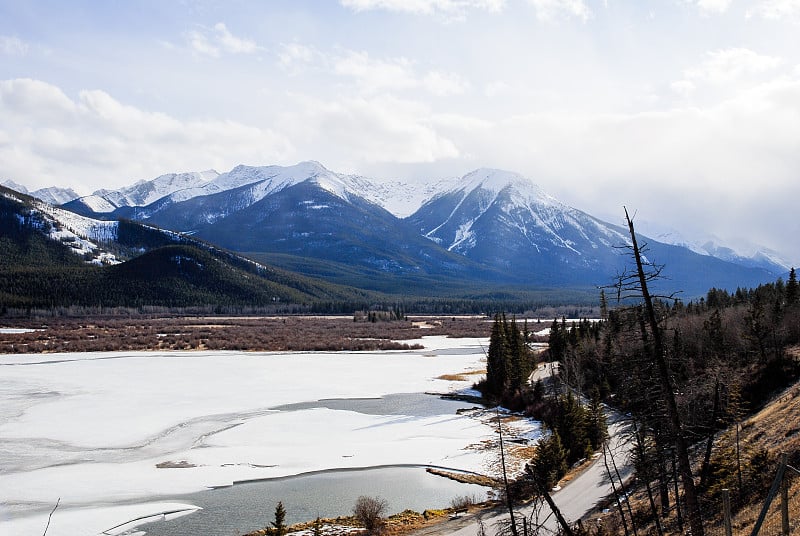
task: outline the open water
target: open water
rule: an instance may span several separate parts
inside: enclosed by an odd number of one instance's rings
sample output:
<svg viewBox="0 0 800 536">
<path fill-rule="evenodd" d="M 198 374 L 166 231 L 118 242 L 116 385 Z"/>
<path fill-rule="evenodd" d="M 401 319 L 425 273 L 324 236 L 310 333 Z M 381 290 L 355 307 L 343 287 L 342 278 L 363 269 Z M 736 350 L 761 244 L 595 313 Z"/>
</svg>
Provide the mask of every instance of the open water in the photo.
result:
<svg viewBox="0 0 800 536">
<path fill-rule="evenodd" d="M 151 536 L 231 536 L 244 534 L 268 526 L 274 518 L 274 511 L 278 501 L 282 501 L 287 512 L 286 523 L 290 524 L 314 519 L 318 517 L 334 517 L 350 514 L 357 498 L 362 495 L 381 497 L 389 502 L 389 514 L 411 509 L 420 512 L 427 509 L 448 507 L 454 497 L 470 496 L 483 501 L 489 490 L 480 486 L 463 484 L 427 473 L 422 466 L 391 466 L 387 467 L 327 471 L 275 479 L 243 483 L 232 486 L 180 496 L 163 498 L 198 505 L 204 510 L 173 520 L 152 523 L 139 527 Z M 424 416 L 454 414 L 460 408 L 472 408 L 473 404 L 443 399 L 426 394 L 395 394 L 376 399 L 321 400 L 317 402 L 288 405 L 273 409 L 292 411 L 320 407 L 361 412 L 366 414 Z"/>
</svg>

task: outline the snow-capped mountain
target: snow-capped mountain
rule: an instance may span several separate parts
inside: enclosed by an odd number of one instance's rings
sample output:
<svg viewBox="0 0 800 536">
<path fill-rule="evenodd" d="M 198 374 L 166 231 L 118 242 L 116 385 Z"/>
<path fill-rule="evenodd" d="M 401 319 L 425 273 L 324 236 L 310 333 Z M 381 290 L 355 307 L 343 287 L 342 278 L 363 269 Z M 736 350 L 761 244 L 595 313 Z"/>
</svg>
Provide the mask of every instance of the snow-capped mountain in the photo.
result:
<svg viewBox="0 0 800 536">
<path fill-rule="evenodd" d="M 85 217 L 64 209 L 58 208 L 47 202 L 35 198 L 30 204 L 30 211 L 28 216 L 38 229 L 47 235 L 50 239 L 62 242 L 70 247 L 76 254 L 81 255 L 90 263 L 97 264 L 115 264 L 119 262 L 113 254 L 100 247 L 100 242 L 109 242 L 117 240 L 118 222 L 114 221 L 103 221 Z M 0 192 L 3 196 L 16 201 L 22 201 L 12 194 Z"/>
<path fill-rule="evenodd" d="M 63 188 L 55 186 L 36 190 L 31 192 L 24 186 L 9 180 L 0 183 L 1 185 L 16 191 L 39 199 L 53 205 L 60 205 L 72 201 L 80 196 L 70 188 Z"/>
<path fill-rule="evenodd" d="M 479 169 L 463 177 L 425 183 L 381 182 L 360 176 L 335 173 L 314 160 L 291 166 L 238 166 L 226 173 L 166 175 L 125 189 L 67 203 L 65 207 L 90 216 L 141 220 L 184 233 L 311 275 L 324 276 L 338 282 L 366 284 L 383 290 L 385 277 L 432 277 L 440 282 L 451 276 L 459 280 L 531 285 L 580 286 L 608 284 L 627 262 L 618 247 L 628 243 L 627 230 L 602 221 L 582 211 L 564 205 L 523 176 L 502 170 Z M 678 288 L 694 293 L 703 293 L 712 286 L 731 288 L 774 280 L 774 273 L 759 266 L 737 264 L 657 241 L 648 242 L 655 261 L 666 264 Z"/>
<path fill-rule="evenodd" d="M 329 190 L 343 196 L 349 191 L 363 186 L 364 181 L 358 177 L 335 174 L 314 160 L 287 167 L 274 165 L 260 167 L 240 165 L 225 173 L 219 174 L 215 171 L 197 172 L 163 175 L 151 181 L 142 181 L 133 186 L 116 191 L 101 190 L 92 195 L 74 201 L 68 208 L 82 214 L 108 213 L 112 217 L 123 216 L 146 220 L 176 204 L 228 192 L 227 206 L 221 205 L 194 215 L 189 220 L 199 223 L 211 223 L 216 220 L 259 201 L 269 195 L 285 188 L 307 180 L 314 180 Z"/>
<path fill-rule="evenodd" d="M 31 192 L 30 195 L 52 205 L 61 205 L 69 202 L 79 197 L 79 194 L 70 188 L 65 189 L 58 187 L 48 187 Z"/>
<path fill-rule="evenodd" d="M 146 181 L 142 180 L 130 186 L 117 190 L 97 190 L 91 195 L 76 199 L 70 208 L 79 212 L 83 212 L 87 209 L 96 213 L 109 213 L 120 207 L 128 207 L 145 206 L 170 195 L 182 195 L 190 197 L 197 191 L 202 191 L 202 187 L 210 183 L 220 175 L 214 169 L 200 172 L 173 173 L 162 175 L 152 180 Z M 80 211 L 80 205 L 84 205 L 86 209 Z"/>
<path fill-rule="evenodd" d="M 295 259 L 309 259 L 303 263 L 304 274 L 327 275 L 332 280 L 351 284 L 364 282 L 370 288 L 386 288 L 393 285 L 382 279 L 456 275 L 462 279 L 474 275 L 487 278 L 487 270 L 462 256 L 445 250 L 414 231 L 404 222 L 376 203 L 389 193 L 365 177 L 333 173 L 317 162 L 310 161 L 287 167 L 277 166 L 254 167 L 241 165 L 196 188 L 178 190 L 147 205 L 117 207 L 102 217 L 135 219 L 189 234 L 232 250 L 258 255 L 288 255 Z M 66 206 L 86 213 L 95 214 L 83 199 Z M 283 257 L 266 259 L 272 262 L 289 262 Z M 106 192 L 102 200 L 110 203 L 114 198 Z M 296 269 L 296 260 L 283 267 Z M 345 273 L 352 274 L 350 279 L 344 278 Z"/>
<path fill-rule="evenodd" d="M 8 188 L 15 191 L 23 194 L 30 195 L 29 190 L 23 185 L 17 183 L 11 180 L 4 180 L 0 185 L 1 186 Z"/>
<path fill-rule="evenodd" d="M 376 181 L 362 178 L 355 187 L 361 196 L 381 206 L 397 217 L 402 218 L 408 217 L 416 211 L 427 201 L 440 194 L 453 188 L 461 181 L 461 177 L 448 177 L 450 178 L 408 181 L 397 180 L 385 181 Z"/>
<path fill-rule="evenodd" d="M 684 247 L 702 255 L 707 255 L 745 266 L 765 269 L 775 273 L 788 273 L 792 264 L 777 252 L 766 248 L 755 246 L 750 246 L 747 251 L 740 250 L 721 244 L 719 238 L 713 237 L 691 240 L 687 238 L 679 231 L 673 228 L 666 228 L 655 223 L 647 221 L 642 221 L 640 227 L 642 231 L 656 240 L 668 244 Z"/>
<path fill-rule="evenodd" d="M 570 278 L 570 273 L 563 270 L 568 266 L 572 274 L 579 272 L 592 272 L 603 273 L 618 260 L 613 247 L 626 244 L 628 240 L 623 231 L 563 204 L 547 194 L 531 181 L 515 173 L 492 169 L 479 169 L 463 177 L 460 185 L 429 200 L 407 219 L 420 233 L 450 250 L 463 255 L 475 261 L 501 269 L 546 274 L 551 279 L 561 280 Z"/>
</svg>

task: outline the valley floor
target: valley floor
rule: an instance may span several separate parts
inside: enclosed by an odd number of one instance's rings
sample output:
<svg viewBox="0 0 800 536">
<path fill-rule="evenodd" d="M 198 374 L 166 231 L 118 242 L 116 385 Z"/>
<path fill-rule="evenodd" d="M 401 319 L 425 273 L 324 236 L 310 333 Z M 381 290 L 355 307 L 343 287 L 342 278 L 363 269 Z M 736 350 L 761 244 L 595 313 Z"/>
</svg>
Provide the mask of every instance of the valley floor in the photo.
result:
<svg viewBox="0 0 800 536">
<path fill-rule="evenodd" d="M 1 353 L 85 352 L 131 350 L 161 351 L 170 350 L 298 351 L 325 351 L 406 349 L 415 343 L 408 341 L 424 336 L 447 335 L 453 337 L 488 337 L 492 323 L 483 316 L 413 317 L 403 321 L 379 322 L 354 321 L 352 316 L 290 316 L 238 317 L 121 315 L 113 316 L 70 318 L 0 319 L 0 349 Z"/>
<path fill-rule="evenodd" d="M 494 413 L 471 412 L 457 415 L 397 416 L 318 407 L 281 410 L 281 406 L 324 399 L 375 398 L 394 393 L 444 393 L 467 389 L 484 367 L 485 338 L 449 338 L 435 336 L 404 341 L 424 349 L 383 352 L 241 352 L 236 351 L 47 353 L 0 355 L 0 446 L 5 466 L 0 478 L 0 532 L 8 536 L 41 533 L 56 502 L 61 501 L 47 533 L 51 536 L 98 533 L 137 517 L 165 513 L 166 517 L 193 509 L 193 505 L 169 500 L 171 496 L 247 480 L 278 477 L 323 469 L 401 464 L 434 465 L 483 473 L 493 470 Z M 523 440 L 537 438 L 538 423 L 521 420 L 507 422 L 511 434 Z"/>
</svg>

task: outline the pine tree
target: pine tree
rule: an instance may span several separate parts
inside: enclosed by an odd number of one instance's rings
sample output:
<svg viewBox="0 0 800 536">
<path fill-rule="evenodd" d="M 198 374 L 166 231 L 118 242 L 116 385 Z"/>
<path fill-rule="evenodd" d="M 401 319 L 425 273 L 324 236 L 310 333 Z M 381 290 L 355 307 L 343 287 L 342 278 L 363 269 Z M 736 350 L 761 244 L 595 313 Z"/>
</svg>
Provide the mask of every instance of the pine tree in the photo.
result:
<svg viewBox="0 0 800 536">
<path fill-rule="evenodd" d="M 272 523 L 274 530 L 275 536 L 284 536 L 286 532 L 285 520 L 286 512 L 282 503 L 282 501 L 279 501 L 276 506 L 274 515 L 275 519 Z"/>
<path fill-rule="evenodd" d="M 798 287 L 798 283 L 796 273 L 794 267 L 792 267 L 789 274 L 789 278 L 787 284 L 786 282 L 785 291 L 786 304 L 790 306 L 796 304 L 800 298 L 800 288 Z"/>
<path fill-rule="evenodd" d="M 601 401 L 599 389 L 596 387 L 592 390 L 591 399 L 587 412 L 587 437 L 594 451 L 599 450 L 607 437 L 607 422 L 605 413 Z"/>
<path fill-rule="evenodd" d="M 553 431 L 549 436 L 539 440 L 535 454 L 530 464 L 526 467 L 526 471 L 538 484 L 546 489 L 551 489 L 557 484 L 559 479 L 566 473 L 567 469 L 566 452 L 560 437 L 557 431 Z"/>
<path fill-rule="evenodd" d="M 566 329 L 564 321 L 560 325 L 558 320 L 553 320 L 548 340 L 548 344 L 551 361 L 563 361 L 563 358 L 566 352 Z"/>
<path fill-rule="evenodd" d="M 510 355 L 507 361 L 509 386 L 513 392 L 522 389 L 527 383 L 529 377 L 532 372 L 531 365 L 531 360 L 522 334 L 518 328 L 514 318 L 507 328 L 507 335 L 509 342 L 509 349 Z"/>
<path fill-rule="evenodd" d="M 580 403 L 574 396 L 570 390 L 565 397 L 561 397 L 560 404 L 559 416 L 557 420 L 556 429 L 559 434 L 560 438 L 566 446 L 567 453 L 566 458 L 568 463 L 573 463 L 584 457 L 587 440 L 587 436 L 586 411 Z"/>
<path fill-rule="evenodd" d="M 507 374 L 508 342 L 506 337 L 505 322 L 505 318 L 498 313 L 495 316 L 490 337 L 490 342 L 487 357 L 487 390 L 489 395 L 495 397 L 501 396 L 507 386 L 508 379 Z"/>
</svg>

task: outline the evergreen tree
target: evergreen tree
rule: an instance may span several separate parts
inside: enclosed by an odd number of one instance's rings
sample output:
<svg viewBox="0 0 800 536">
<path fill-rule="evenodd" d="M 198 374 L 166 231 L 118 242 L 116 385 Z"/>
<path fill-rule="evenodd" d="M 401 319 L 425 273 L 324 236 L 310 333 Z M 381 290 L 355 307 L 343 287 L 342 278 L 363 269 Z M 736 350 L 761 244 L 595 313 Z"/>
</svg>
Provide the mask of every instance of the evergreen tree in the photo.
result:
<svg viewBox="0 0 800 536">
<path fill-rule="evenodd" d="M 285 520 L 286 512 L 282 503 L 282 501 L 279 501 L 275 509 L 274 517 L 275 519 L 272 523 L 274 531 L 275 536 L 284 536 L 286 533 L 286 529 Z"/>
<path fill-rule="evenodd" d="M 800 296 L 800 288 L 798 287 L 798 283 L 796 274 L 794 266 L 792 267 L 789 274 L 789 278 L 786 284 L 785 288 L 785 292 L 786 304 L 790 306 L 797 303 Z"/>
<path fill-rule="evenodd" d="M 533 359 L 526 343 L 524 334 L 520 331 L 514 318 L 510 323 L 503 314 L 497 313 L 495 317 L 490 336 L 490 343 L 487 355 L 487 375 L 484 395 L 489 397 L 507 401 L 511 400 L 527 386 L 529 377 L 533 371 Z"/>
<path fill-rule="evenodd" d="M 607 437 L 607 422 L 605 413 L 601 402 L 600 391 L 596 386 L 592 391 L 591 396 L 591 400 L 587 412 L 587 437 L 594 451 L 599 450 Z"/>
<path fill-rule="evenodd" d="M 527 383 L 532 370 L 531 361 L 526 343 L 522 334 L 518 328 L 514 318 L 507 327 L 507 337 L 509 341 L 509 359 L 507 359 L 507 376 L 510 389 L 515 392 L 522 389 Z"/>
<path fill-rule="evenodd" d="M 507 371 L 508 342 L 506 337 L 505 322 L 505 317 L 497 313 L 495 316 L 490 337 L 490 342 L 487 357 L 487 387 L 488 395 L 494 397 L 501 396 L 506 389 L 508 380 Z"/>
<path fill-rule="evenodd" d="M 558 320 L 554 320 L 550 332 L 548 340 L 548 344 L 551 361 L 562 361 L 566 352 L 566 347 L 567 343 L 566 338 L 566 332 L 565 321 L 559 324 Z"/>
<path fill-rule="evenodd" d="M 533 478 L 537 485 L 549 489 L 554 487 L 567 470 L 566 452 L 560 437 L 557 431 L 553 431 L 548 437 L 541 438 L 538 443 L 537 448 L 531 463 L 526 466 L 526 471 L 529 476 Z"/>
<path fill-rule="evenodd" d="M 556 422 L 556 429 L 567 450 L 566 458 L 568 463 L 573 463 L 584 457 L 587 440 L 587 432 L 586 411 L 580 403 L 574 396 L 570 390 L 566 395 L 561 398 L 560 403 L 559 415 Z"/>
</svg>

